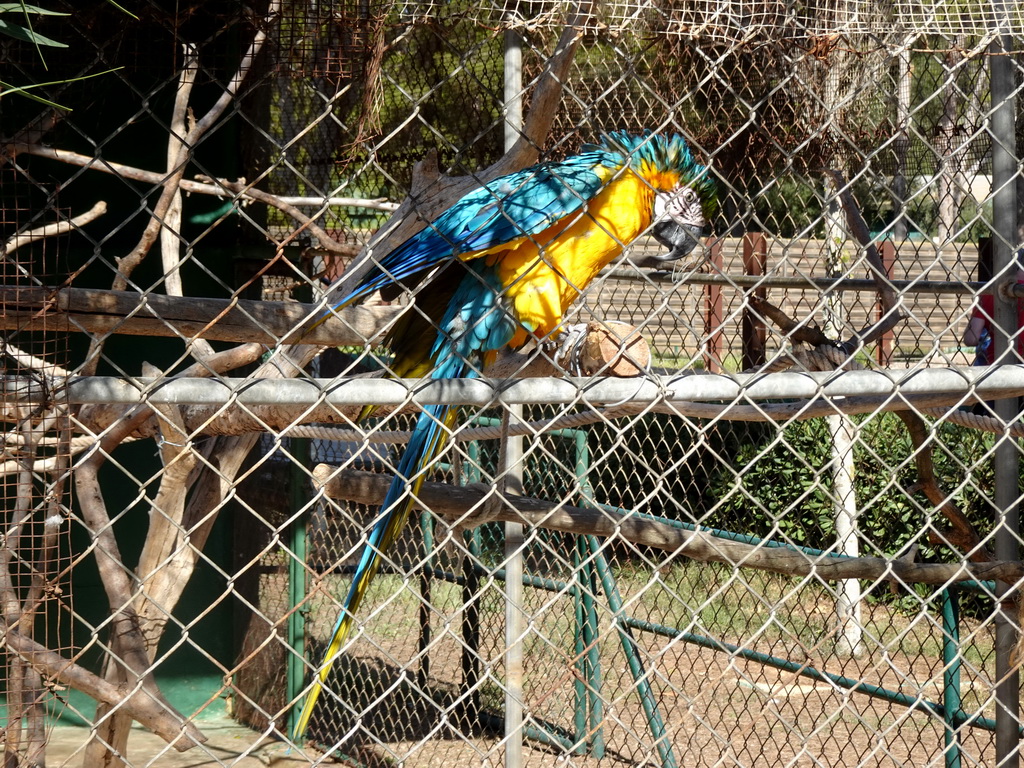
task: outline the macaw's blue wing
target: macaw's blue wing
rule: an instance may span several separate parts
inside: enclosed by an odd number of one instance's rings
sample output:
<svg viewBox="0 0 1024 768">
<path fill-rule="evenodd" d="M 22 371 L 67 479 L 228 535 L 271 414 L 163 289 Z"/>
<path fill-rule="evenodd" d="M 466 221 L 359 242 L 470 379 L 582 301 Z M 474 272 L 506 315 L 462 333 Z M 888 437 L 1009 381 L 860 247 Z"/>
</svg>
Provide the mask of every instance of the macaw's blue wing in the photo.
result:
<svg viewBox="0 0 1024 768">
<path fill-rule="evenodd" d="M 335 309 L 347 306 L 380 289 L 401 282 L 432 269 L 451 257 L 470 258 L 521 238 L 537 234 L 563 218 L 577 214 L 600 189 L 607 175 L 595 170 L 607 160 L 607 153 L 594 151 L 561 163 L 546 163 L 501 177 L 467 194 L 425 228 L 388 254 L 363 280 L 358 288 L 335 305 Z"/>
</svg>

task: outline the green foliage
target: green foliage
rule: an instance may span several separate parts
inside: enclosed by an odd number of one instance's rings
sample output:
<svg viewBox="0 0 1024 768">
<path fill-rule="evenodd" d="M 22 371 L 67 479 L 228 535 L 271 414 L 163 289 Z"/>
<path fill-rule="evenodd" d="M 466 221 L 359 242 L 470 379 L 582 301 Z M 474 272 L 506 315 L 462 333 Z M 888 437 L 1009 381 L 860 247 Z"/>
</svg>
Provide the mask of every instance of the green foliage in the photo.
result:
<svg viewBox="0 0 1024 768">
<path fill-rule="evenodd" d="M 66 44 L 40 34 L 32 27 L 32 16 L 69 16 L 70 14 L 50 10 L 21 2 L 16 3 L 0 3 L 0 34 L 16 40 L 32 43 L 35 47 L 40 59 L 45 67 L 45 60 L 40 46 L 59 48 L 68 48 Z M 68 108 L 32 93 L 31 89 L 41 88 L 72 83 L 115 71 L 120 68 L 114 68 L 101 73 L 56 81 L 19 86 L 0 81 L 0 97 L 13 94 L 20 95 L 53 108 L 70 111 Z M 4 18 L 3 14 L 11 14 L 15 18 L 24 19 L 24 26 L 9 19 Z M 120 5 L 109 0 L 117 8 L 128 14 Z"/>
<path fill-rule="evenodd" d="M 831 436 L 824 418 L 792 423 L 774 441 L 746 443 L 711 482 L 709 499 L 710 511 L 704 524 L 820 549 L 831 548 L 835 540 L 833 483 L 831 469 Z M 906 490 L 918 479 L 911 441 L 902 421 L 891 413 L 872 418 L 857 417 L 854 456 L 859 531 L 872 554 L 897 555 L 916 542 L 919 561 L 956 560 L 955 552 L 930 544 L 928 531 L 945 528 L 945 523 L 922 494 Z M 950 424 L 938 425 L 932 445 L 935 475 L 982 535 L 992 527 L 992 512 L 986 501 L 993 493 L 993 470 L 989 459 L 994 437 Z"/>
<path fill-rule="evenodd" d="M 32 28 L 31 15 L 69 16 L 68 14 L 49 10 L 39 7 L 26 4 L 22 3 L 0 3 L 0 14 L 19 14 L 25 19 L 25 26 L 10 21 L 0 16 L 0 33 L 15 39 L 31 42 L 36 46 L 46 46 L 62 48 L 67 48 L 66 44 L 46 37 L 38 33 Z"/>
<path fill-rule="evenodd" d="M 373 19 L 357 13 L 350 21 L 369 38 L 356 45 L 330 23 L 323 33 L 326 39 L 341 34 L 337 44 L 345 52 L 344 73 L 327 84 L 339 93 L 331 102 L 332 121 L 322 121 L 323 99 L 316 79 L 298 78 L 282 82 L 270 108 L 270 132 L 280 139 L 281 159 L 300 167 L 311 166 L 315 158 L 323 158 L 325 145 L 337 148 L 329 168 L 302 180 L 286 193 L 318 195 L 327 190 L 341 197 L 402 199 L 411 185 L 413 165 L 435 150 L 440 168 L 458 175 L 475 172 L 495 161 L 502 153 L 502 124 L 503 40 L 500 30 L 474 21 L 481 11 L 464 0 L 446 4 L 444 13 L 410 17 L 405 6 L 392 6 L 387 18 Z M 329 228 L 370 232 L 385 223 L 387 215 L 373 210 L 333 208 L 329 215 Z M 282 24 L 300 34 L 306 22 L 303 12 L 283 18 Z M 285 224 L 283 214 L 270 212 L 268 222 Z M 368 136 L 387 136 L 386 142 L 367 141 Z M 380 58 L 371 55 L 379 46 Z"/>
<path fill-rule="evenodd" d="M 782 237 L 820 237 L 823 233 L 822 217 L 823 207 L 821 197 L 806 179 L 793 175 L 784 175 L 772 179 L 766 189 L 754 191 L 754 228 L 776 233 Z"/>
<path fill-rule="evenodd" d="M 769 428 L 761 424 L 738 422 L 697 423 L 685 421 L 668 414 L 652 413 L 633 420 L 591 425 L 587 428 L 590 466 L 586 481 L 599 502 L 627 509 L 635 509 L 659 516 L 691 523 L 699 521 L 710 483 L 717 474 L 723 462 L 731 462 L 743 446 L 763 443 L 769 439 Z"/>
</svg>

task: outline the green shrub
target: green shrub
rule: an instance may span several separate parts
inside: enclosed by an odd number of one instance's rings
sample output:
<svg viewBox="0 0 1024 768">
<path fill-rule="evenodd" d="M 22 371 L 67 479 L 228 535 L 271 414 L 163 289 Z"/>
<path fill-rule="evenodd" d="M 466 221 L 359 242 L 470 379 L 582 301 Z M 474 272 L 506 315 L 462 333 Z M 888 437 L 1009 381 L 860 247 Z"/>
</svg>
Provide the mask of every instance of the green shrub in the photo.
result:
<svg viewBox="0 0 1024 768">
<path fill-rule="evenodd" d="M 743 444 L 733 460 L 722 466 L 710 485 L 704 524 L 827 550 L 835 542 L 833 478 L 831 468 L 831 436 L 826 419 L 814 419 L 790 424 L 773 440 Z M 855 417 L 854 482 L 858 513 L 857 528 L 862 538 L 864 554 L 893 556 L 916 542 L 920 561 L 957 559 L 957 554 L 929 542 L 928 532 L 946 528 L 945 521 L 923 494 L 910 487 L 918 479 L 910 438 L 901 420 L 891 413 L 873 417 Z M 944 491 L 950 494 L 982 536 L 992 527 L 993 470 L 990 458 L 994 436 L 943 423 L 937 426 L 932 444 L 935 475 Z"/>
</svg>

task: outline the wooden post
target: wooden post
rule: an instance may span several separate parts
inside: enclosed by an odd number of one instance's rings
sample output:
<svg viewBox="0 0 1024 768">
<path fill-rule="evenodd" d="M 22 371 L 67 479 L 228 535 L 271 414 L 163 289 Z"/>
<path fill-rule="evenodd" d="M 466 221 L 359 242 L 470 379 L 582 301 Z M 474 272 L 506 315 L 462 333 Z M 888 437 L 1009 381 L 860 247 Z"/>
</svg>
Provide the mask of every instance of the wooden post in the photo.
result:
<svg viewBox="0 0 1024 768">
<path fill-rule="evenodd" d="M 721 289 L 720 285 L 708 285 L 704 287 L 705 329 L 705 350 L 704 357 L 706 371 L 713 373 L 720 373 L 722 369 L 722 359 L 723 341 L 722 336 L 723 302 Z M 713 238 L 709 244 L 709 262 L 714 273 L 723 274 L 722 238 Z"/>
<path fill-rule="evenodd" d="M 876 351 L 876 357 L 880 366 L 887 367 L 891 364 L 894 342 L 894 333 L 891 329 L 885 331 L 879 339 Z M 896 261 L 896 252 L 895 245 L 890 239 L 881 243 L 880 252 L 882 262 L 887 280 L 892 280 L 893 267 Z M 880 322 L 886 310 L 880 298 L 877 304 L 877 317 Z"/>
<path fill-rule="evenodd" d="M 742 316 L 743 371 L 761 367 L 765 361 L 766 328 L 763 320 L 746 304 Z M 767 242 L 763 233 L 757 232 L 744 233 L 742 251 L 744 274 L 750 276 L 762 276 L 766 273 L 767 251 Z M 763 300 L 767 300 L 767 290 L 763 286 L 753 289 L 753 296 Z"/>
</svg>

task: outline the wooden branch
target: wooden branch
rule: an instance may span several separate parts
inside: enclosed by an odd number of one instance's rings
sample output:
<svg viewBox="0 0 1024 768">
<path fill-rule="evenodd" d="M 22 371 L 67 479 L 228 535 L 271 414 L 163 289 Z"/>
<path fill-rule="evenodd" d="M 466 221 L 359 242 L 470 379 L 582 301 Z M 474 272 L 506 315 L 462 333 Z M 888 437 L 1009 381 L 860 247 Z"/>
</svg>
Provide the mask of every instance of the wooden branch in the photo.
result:
<svg viewBox="0 0 1024 768">
<path fill-rule="evenodd" d="M 93 535 L 97 562 L 112 614 L 110 652 L 105 660 L 108 680 L 103 682 L 120 690 L 121 684 L 131 687 L 140 686 L 147 696 L 157 701 L 163 711 L 181 718 L 159 692 L 152 675 L 146 641 L 141 629 L 138 616 L 132 604 L 132 582 L 119 554 L 117 544 L 101 493 L 97 475 L 100 466 L 111 451 L 152 415 L 147 407 L 137 407 L 124 413 L 122 419 L 106 431 L 89 457 L 77 465 L 74 475 L 79 494 L 79 504 L 87 526 Z M 119 765 L 125 762 L 117 755 L 123 755 L 127 747 L 127 729 L 120 717 L 104 717 L 96 739 L 91 740 L 88 746 L 86 764 Z M 262 345 L 249 344 L 219 353 L 187 370 L 187 375 L 212 375 L 218 372 L 218 366 L 244 365 L 256 359 L 262 352 Z M 96 710 L 103 715 L 112 708 L 111 703 L 101 697 Z M 131 670 L 138 680 L 129 680 L 125 669 Z M 110 749 L 117 750 L 116 756 L 109 753 Z"/>
<path fill-rule="evenodd" d="M 92 537 L 96 561 L 111 613 L 109 650 L 106 662 L 107 682 L 115 686 L 125 685 L 129 689 L 139 688 L 177 719 L 183 721 L 187 719 L 175 710 L 158 689 L 146 649 L 146 644 L 136 612 L 132 606 L 133 580 L 121 555 L 110 518 L 107 513 L 98 478 L 98 468 L 103 456 L 102 451 L 95 451 L 89 458 L 77 465 L 74 475 L 79 508 L 86 527 Z M 117 732 L 106 733 L 103 742 L 97 742 L 97 750 L 103 745 L 116 746 L 123 755 L 128 740 L 119 728 Z M 102 699 L 98 704 L 98 713 L 106 715 L 113 706 Z"/>
<path fill-rule="evenodd" d="M 63 377 L 72 375 L 70 371 L 51 361 L 37 357 L 13 345 L 7 340 L 4 349 L 4 356 L 13 361 L 20 367 L 35 370 L 46 376 L 59 376 Z M 0 306 L 4 305 L 2 294 L 0 293 Z"/>
<path fill-rule="evenodd" d="M 26 145 L 39 145 L 64 117 L 60 110 L 51 108 L 40 113 L 28 124 L 8 139 L 0 148 L 0 158 L 7 160 L 14 160 L 18 154 L 18 147 Z"/>
<path fill-rule="evenodd" d="M 233 299 L 185 298 L 154 294 L 142 295 L 136 292 L 92 289 L 0 286 L 0 302 L 5 311 L 0 317 L 0 330 L 84 331 L 94 335 L 111 333 L 260 343 L 272 346 L 297 340 L 328 346 L 360 346 L 377 338 L 402 309 L 389 306 L 354 306 L 333 314 L 312 331 L 304 331 L 311 318 L 318 317 L 324 310 L 320 305 Z"/>
<path fill-rule="evenodd" d="M 168 707 L 166 702 L 153 698 L 146 689 L 135 688 L 126 690 L 112 684 L 24 635 L 12 628 L 1 627 L 3 645 L 30 664 L 46 678 L 84 693 L 97 701 L 124 712 L 159 736 L 178 751 L 184 751 L 207 741 L 207 737 L 189 720 Z"/>
<path fill-rule="evenodd" d="M 151 587 L 155 575 L 174 554 L 177 547 L 190 546 L 181 528 L 186 498 L 189 488 L 189 477 L 197 465 L 198 453 L 184 424 L 180 407 L 173 405 L 154 406 L 160 430 L 159 448 L 163 468 L 157 493 L 151 504 L 148 529 L 136 569 L 139 587 L 135 603 L 151 662 L 154 658 L 170 614 L 166 606 L 166 596 L 154 592 Z M 143 370 L 144 375 L 160 374 L 154 367 L 146 365 Z"/>
<path fill-rule="evenodd" d="M 870 268 L 870 275 L 875 283 L 883 310 L 883 318 L 876 323 L 872 323 L 854 334 L 850 339 L 844 342 L 842 346 L 851 353 L 862 346 L 872 343 L 904 320 L 904 314 L 898 309 L 896 292 L 891 285 L 878 249 L 872 239 L 869 227 L 863 217 L 841 172 L 832 169 L 830 173 L 838 191 L 840 202 L 843 207 L 850 232 L 864 250 Z"/>
<path fill-rule="evenodd" d="M 165 172 L 169 178 L 181 162 L 187 158 L 189 149 L 183 141 L 188 129 L 187 122 L 189 102 L 197 71 L 198 59 L 195 46 L 185 42 L 183 58 L 178 75 L 179 80 L 169 125 Z M 167 215 L 163 221 L 159 236 L 161 245 L 162 268 L 166 291 L 169 295 L 184 296 L 183 287 L 179 266 L 181 246 L 182 197 L 179 185 L 174 191 Z"/>
<path fill-rule="evenodd" d="M 908 399 L 901 398 L 897 403 L 887 402 L 884 410 L 895 411 L 907 428 L 915 449 L 914 457 L 918 478 L 916 488 L 924 493 L 935 507 L 946 519 L 950 526 L 946 531 L 931 534 L 930 539 L 933 544 L 942 544 L 955 548 L 976 562 L 992 562 L 995 556 L 982 544 L 981 538 L 962 510 L 940 486 L 934 472 L 933 449 L 929 439 L 929 430 L 923 418 L 916 412 L 908 409 L 910 405 L 919 411 L 932 407 L 929 397 Z M 845 349 L 852 351 L 858 343 L 867 343 L 891 327 L 890 321 L 899 322 L 902 318 L 898 311 L 887 311 L 886 318 L 844 344 Z M 763 301 L 758 301 L 756 309 L 782 328 L 794 328 L 797 324 L 780 310 Z M 846 416 L 865 411 L 864 405 L 870 406 L 872 398 L 848 398 L 843 401 L 842 412 Z M 790 410 L 796 403 L 768 406 L 776 417 L 790 414 L 796 419 L 815 413 L 810 409 L 803 409 L 798 413 Z M 852 225 L 862 238 L 868 230 L 855 207 L 846 211 L 855 221 Z M 883 285 L 884 279 L 876 277 L 880 295 L 893 309 L 895 293 Z M 842 181 L 841 175 L 835 174 L 837 184 Z M 731 415 L 742 416 L 733 409 Z"/>
<path fill-rule="evenodd" d="M 314 219 L 306 215 L 293 205 L 274 195 L 252 187 L 244 182 L 232 182 L 226 179 L 217 179 L 217 185 L 238 196 L 267 204 L 279 210 L 292 218 L 300 224 L 300 230 L 305 230 L 318 239 L 320 247 L 334 254 L 344 256 L 354 256 L 362 250 L 357 246 L 337 241 L 316 224 Z M 209 177 L 198 177 L 204 179 Z"/>
<path fill-rule="evenodd" d="M 177 605 L 192 575 L 201 553 L 247 456 L 259 440 L 258 432 L 231 437 L 221 437 L 208 441 L 203 449 L 203 470 L 190 486 L 188 501 L 181 516 L 180 527 L 176 527 L 174 543 L 169 549 L 170 554 L 147 579 L 148 595 L 159 596 L 161 603 L 153 606 L 171 615 Z M 297 346 L 279 352 L 256 370 L 254 377 L 283 378 L 297 375 L 312 359 L 318 349 L 312 346 Z"/>
<path fill-rule="evenodd" d="M 748 301 L 756 311 L 779 328 L 791 341 L 807 343 L 813 346 L 829 345 L 841 349 L 848 355 L 861 348 L 876 341 L 905 319 L 903 314 L 898 308 L 897 294 L 890 283 L 877 247 L 872 240 L 870 231 L 841 173 L 837 171 L 829 171 L 838 192 L 838 197 L 843 208 L 850 233 L 864 250 L 870 267 L 871 278 L 875 285 L 883 310 L 883 319 L 866 326 L 844 342 L 837 342 L 830 339 L 814 325 L 807 322 L 797 322 L 761 297 L 749 296 Z"/>
<path fill-rule="evenodd" d="M 29 462 L 28 454 L 33 452 L 31 444 L 32 429 L 27 420 L 22 420 L 18 426 L 28 444 L 22 452 L 14 485 L 13 504 L 3 528 L 4 543 L 0 550 L 0 612 L 5 626 L 18 622 L 24 614 L 19 591 L 15 584 L 15 574 L 20 569 L 25 556 L 21 546 L 22 532 L 29 523 L 33 505 L 32 493 L 33 486 L 31 474 L 27 469 Z M 20 751 L 23 722 L 31 708 L 27 700 L 26 664 L 21 659 L 14 659 L 7 667 L 7 678 L 5 686 L 9 696 L 5 729 L 3 734 L 5 755 L 17 755 Z"/>
<path fill-rule="evenodd" d="M 107 212 L 107 206 L 105 201 L 98 201 L 92 208 L 85 212 L 69 219 L 48 224 L 38 228 L 15 234 L 0 246 L 0 252 L 5 252 L 9 255 L 20 247 L 45 238 L 67 234 L 93 221 Z"/>
<path fill-rule="evenodd" d="M 210 109 L 194 123 L 180 143 L 181 150 L 173 171 L 164 177 L 159 198 L 153 208 L 143 233 L 135 247 L 125 256 L 115 258 L 117 269 L 112 285 L 113 290 L 123 290 L 127 287 L 129 276 L 148 254 L 163 227 L 175 199 L 180 193 L 180 183 L 192 158 L 192 152 L 209 129 L 220 119 L 234 99 L 238 89 L 248 74 L 267 39 L 267 30 L 270 20 L 278 15 L 281 5 L 280 0 L 270 0 L 264 19 L 267 23 L 256 28 L 252 39 L 239 64 L 238 68 L 222 94 Z M 82 371 L 86 375 L 94 374 L 100 360 L 105 337 L 92 339 Z M 102 747 L 103 735 L 89 743 L 86 754 L 86 762 L 107 761 L 113 755 L 105 750 L 117 747 Z"/>
<path fill-rule="evenodd" d="M 170 178 L 180 163 L 187 162 L 190 150 L 184 139 L 188 132 L 190 98 L 198 67 L 198 56 L 194 44 L 184 43 L 184 54 L 169 127 L 166 155 L 166 172 Z M 159 232 L 160 252 L 165 291 L 168 295 L 181 297 L 185 295 L 181 273 L 181 269 L 183 201 L 179 182 L 174 189 L 166 214 L 163 218 Z M 193 337 L 185 347 L 196 360 L 214 355 L 214 349 L 205 337 Z"/>
<path fill-rule="evenodd" d="M 940 534 L 932 533 L 929 538 L 933 544 L 942 544 L 954 547 L 975 562 L 994 562 L 994 555 L 983 545 L 980 537 L 964 513 L 948 494 L 942 490 L 934 473 L 933 450 L 929 437 L 930 432 L 922 417 L 908 409 L 896 412 L 907 427 L 914 449 L 914 459 L 918 477 L 917 488 L 923 492 L 938 511 L 942 513 L 951 527 Z"/>
<path fill-rule="evenodd" d="M 305 229 L 318 238 L 324 248 L 343 255 L 349 255 L 359 249 L 351 245 L 339 242 L 325 233 L 318 227 L 310 225 L 311 219 L 300 211 L 291 197 L 280 197 L 255 188 L 241 181 L 231 182 L 225 179 L 213 180 L 205 176 L 199 176 L 199 182 L 182 178 L 178 185 L 180 190 L 192 194 L 201 194 L 219 197 L 237 197 L 240 203 L 251 201 L 263 203 L 279 210 L 296 220 Z M 137 181 L 159 185 L 167 179 L 166 173 L 154 172 L 119 163 L 74 152 L 36 144 L 13 144 L 8 146 L 11 154 L 29 154 Z M 396 210 L 395 204 L 382 199 L 346 198 L 327 198 L 324 202 L 329 205 L 388 211 Z"/>
<path fill-rule="evenodd" d="M 580 0 L 571 19 L 567 23 L 552 54 L 549 58 L 531 93 L 530 109 L 524 120 L 520 136 L 510 151 L 489 170 L 495 177 L 518 170 L 536 162 L 539 157 L 540 149 L 545 143 L 557 114 L 563 91 L 570 76 L 571 66 L 585 26 L 592 16 L 594 5 L 593 0 Z"/>
<path fill-rule="evenodd" d="M 752 294 L 747 297 L 753 310 L 774 324 L 783 334 L 793 342 L 809 344 L 815 346 L 834 344 L 810 318 L 804 322 L 798 322 L 794 320 L 764 298 Z"/>
<path fill-rule="evenodd" d="M 1000 579 L 1012 584 L 1024 579 L 1024 562 L 1000 562 L 946 564 L 919 563 L 873 557 L 813 557 L 795 549 L 741 543 L 702 531 L 691 531 L 649 518 L 573 506 L 526 497 L 510 497 L 488 505 L 489 519 L 517 522 L 563 532 L 608 537 L 618 536 L 637 545 L 657 548 L 701 562 L 714 562 L 796 576 L 814 575 L 823 580 L 864 579 L 902 583 L 945 584 L 954 581 Z M 417 493 L 416 506 L 430 510 L 453 524 L 471 526 L 487 521 L 473 515 L 488 501 L 497 500 L 494 495 L 474 486 L 464 487 L 428 482 Z M 327 497 L 365 504 L 379 504 L 391 482 L 390 476 L 352 470 L 340 470 L 322 463 L 314 469 L 314 477 Z"/>
</svg>

